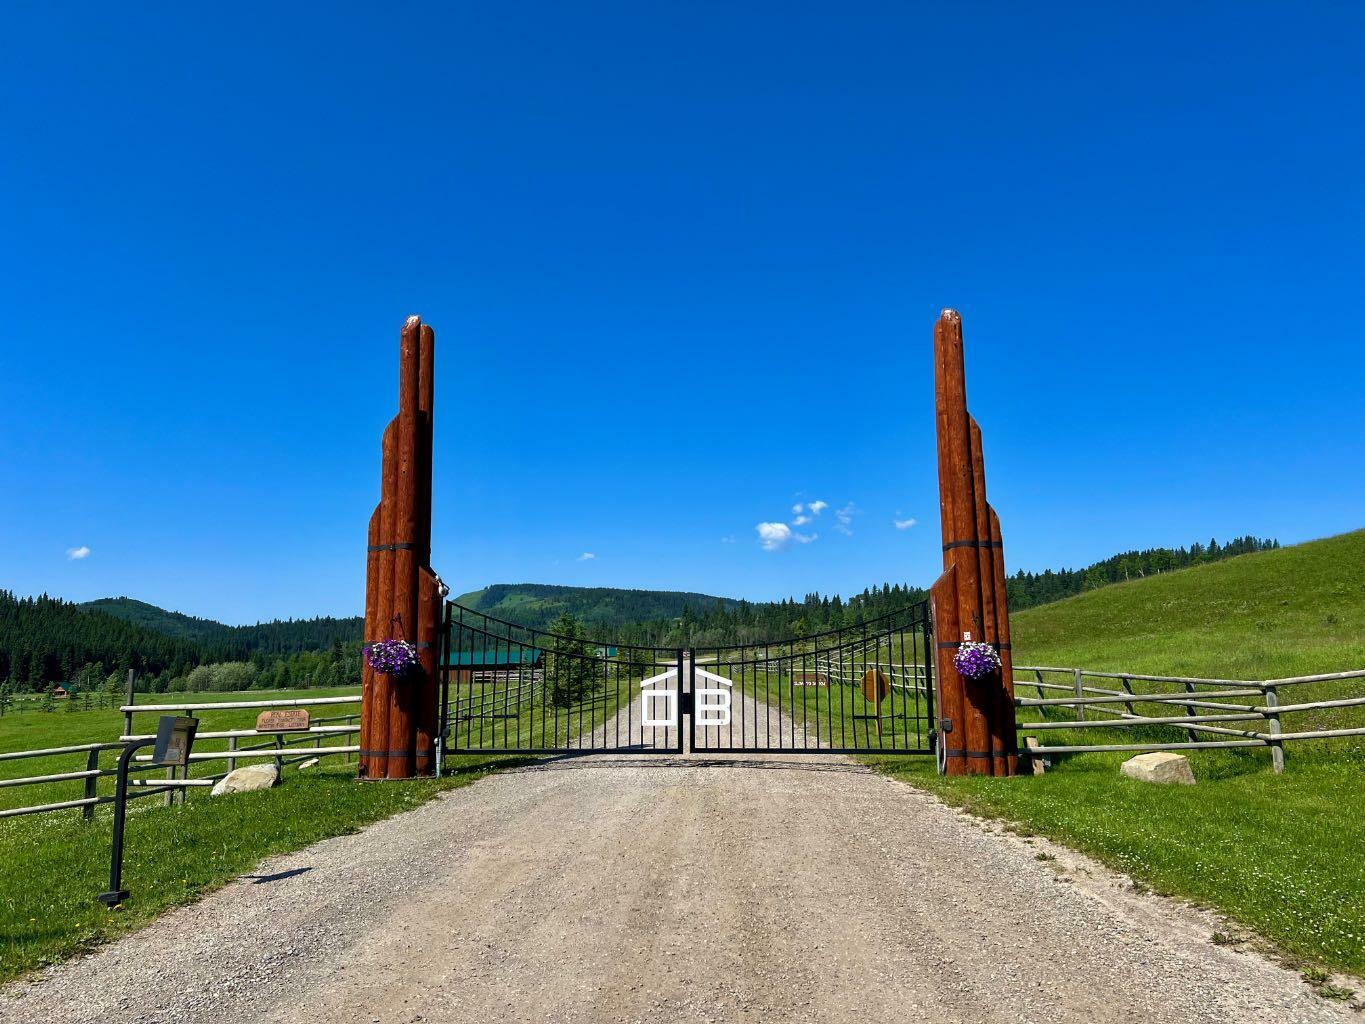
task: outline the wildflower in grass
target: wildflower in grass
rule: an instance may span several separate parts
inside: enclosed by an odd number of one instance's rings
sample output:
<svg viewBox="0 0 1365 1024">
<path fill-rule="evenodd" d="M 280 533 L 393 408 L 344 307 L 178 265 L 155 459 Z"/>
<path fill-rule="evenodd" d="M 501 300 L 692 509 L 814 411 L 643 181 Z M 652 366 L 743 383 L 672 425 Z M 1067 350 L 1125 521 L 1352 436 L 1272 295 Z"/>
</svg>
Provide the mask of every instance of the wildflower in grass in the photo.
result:
<svg viewBox="0 0 1365 1024">
<path fill-rule="evenodd" d="M 404 674 L 417 665 L 417 651 L 414 645 L 403 640 L 389 639 L 365 645 L 364 651 L 367 662 L 376 672 L 397 676 Z"/>
<path fill-rule="evenodd" d="M 1001 667 L 1001 661 L 998 653 L 992 645 L 982 642 L 964 641 L 959 647 L 954 657 L 954 665 L 960 675 L 967 680 L 978 680 Z"/>
</svg>

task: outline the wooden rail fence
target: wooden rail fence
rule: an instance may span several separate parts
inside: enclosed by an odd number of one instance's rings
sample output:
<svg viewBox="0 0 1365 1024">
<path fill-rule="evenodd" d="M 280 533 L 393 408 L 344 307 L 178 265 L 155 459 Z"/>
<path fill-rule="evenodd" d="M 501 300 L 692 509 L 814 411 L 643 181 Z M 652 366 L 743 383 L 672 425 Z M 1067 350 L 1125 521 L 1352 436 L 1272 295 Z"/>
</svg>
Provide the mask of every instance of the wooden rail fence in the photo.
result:
<svg viewBox="0 0 1365 1024">
<path fill-rule="evenodd" d="M 1039 741 L 1031 749 L 1043 755 L 1108 751 L 1144 751 L 1268 747 L 1276 773 L 1284 771 L 1284 744 L 1298 741 L 1365 736 L 1365 724 L 1285 731 L 1285 719 L 1316 712 L 1365 707 L 1365 669 L 1255 681 L 1087 670 L 1069 667 L 1016 666 L 1014 679 L 1016 708 L 1038 717 L 1015 725 L 1019 734 Z M 1043 743 L 1038 734 L 1064 735 L 1069 731 L 1084 730 L 1088 740 L 1094 731 L 1145 729 L 1185 732 L 1185 740 L 1148 738 L 1134 743 L 1121 731 L 1113 742 Z M 1281 690 L 1313 684 L 1325 689 L 1340 682 L 1354 691 L 1345 696 L 1281 703 Z M 1055 717 L 1070 708 L 1069 718 Z M 1031 689 L 1036 697 L 1020 695 Z"/>
<path fill-rule="evenodd" d="M 169 805 L 178 794 L 183 802 L 187 788 L 210 787 L 238 766 L 238 760 L 269 758 L 279 770 L 312 757 L 344 756 L 348 762 L 359 752 L 359 745 L 323 745 L 327 739 L 352 736 L 359 732 L 359 711 L 311 720 L 309 731 L 284 734 L 260 732 L 254 729 L 208 730 L 196 733 L 196 751 L 189 756 L 192 762 L 226 761 L 225 770 L 195 777 L 168 768 L 164 779 L 132 778 L 130 800 L 161 794 Z M 113 802 L 113 795 L 98 793 L 99 780 L 117 774 L 112 764 L 101 767 L 101 756 L 105 751 L 120 750 L 126 742 L 153 735 L 134 731 L 134 716 L 139 714 L 343 705 L 360 703 L 360 694 L 353 696 L 245 701 L 187 701 L 121 706 L 119 710 L 124 714 L 124 732 L 116 742 L 92 743 L 0 753 L 0 762 L 33 759 L 68 758 L 85 754 L 85 768 L 77 770 L 66 769 L 39 775 L 0 779 L 0 789 L 73 782 L 81 785 L 81 797 L 0 810 L 0 818 L 78 809 L 86 820 L 92 819 L 97 806 Z M 139 774 L 158 769 L 149 763 L 151 755 L 138 755 L 130 771 Z M 206 750 L 198 746 L 201 742 L 226 740 L 225 750 Z"/>
</svg>

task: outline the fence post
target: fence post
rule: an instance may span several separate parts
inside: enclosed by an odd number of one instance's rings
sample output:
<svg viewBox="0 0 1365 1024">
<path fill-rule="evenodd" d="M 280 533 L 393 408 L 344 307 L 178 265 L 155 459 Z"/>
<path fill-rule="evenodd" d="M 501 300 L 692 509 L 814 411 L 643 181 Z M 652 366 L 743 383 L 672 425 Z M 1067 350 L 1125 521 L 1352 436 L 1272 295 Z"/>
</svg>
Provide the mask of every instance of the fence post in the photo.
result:
<svg viewBox="0 0 1365 1024">
<path fill-rule="evenodd" d="M 164 798 L 164 806 L 169 808 L 174 805 L 175 791 L 175 787 L 167 787 Z M 171 766 L 166 769 L 166 779 L 171 780 L 176 779 L 177 767 Z"/>
<path fill-rule="evenodd" d="M 1043 687 L 1043 675 L 1041 670 L 1035 670 L 1036 684 L 1036 691 L 1039 700 L 1044 699 L 1045 695 Z"/>
<path fill-rule="evenodd" d="M 1269 721 L 1270 733 L 1272 739 L 1270 743 L 1273 769 L 1276 774 L 1282 773 L 1284 769 L 1284 754 L 1282 741 L 1276 738 L 1280 736 L 1282 731 L 1281 720 L 1278 711 L 1272 710 L 1267 716 Z M 1275 685 L 1267 685 L 1264 689 L 1265 706 L 1270 709 L 1277 709 L 1279 705 L 1277 691 Z"/>
<path fill-rule="evenodd" d="M 129 707 L 133 706 L 135 702 L 135 685 L 136 675 L 134 669 L 129 668 L 126 679 L 126 698 L 125 705 Z M 129 711 L 124 713 L 124 735 L 133 735 L 133 713 Z"/>
<path fill-rule="evenodd" d="M 228 751 L 235 751 L 238 746 L 238 738 L 234 736 L 228 738 L 227 747 Z M 230 773 L 236 769 L 236 758 L 230 756 L 227 760 L 227 772 Z"/>
<path fill-rule="evenodd" d="M 283 764 L 283 758 L 277 755 L 274 759 L 274 763 L 278 774 L 282 776 Z M 284 746 L 283 738 L 283 734 L 275 734 L 275 745 L 276 750 L 282 750 Z"/>
<path fill-rule="evenodd" d="M 97 790 L 98 776 L 91 776 L 85 779 L 84 792 L 84 799 L 90 799 L 97 797 Z M 86 764 L 86 771 L 97 771 L 99 767 L 99 748 L 89 751 Z M 82 812 L 84 820 L 89 821 L 93 819 L 96 804 L 88 804 L 83 807 Z"/>
<path fill-rule="evenodd" d="M 1131 680 L 1127 677 L 1123 677 L 1122 681 L 1122 685 L 1126 693 L 1133 694 Z M 1125 704 L 1129 715 L 1135 715 L 1133 701 L 1126 701 Z"/>
<path fill-rule="evenodd" d="M 348 746 L 351 745 L 351 733 L 344 734 L 343 743 Z M 354 725 L 354 715 L 348 715 L 345 720 L 347 726 Z M 348 751 L 344 754 L 345 762 L 349 764 L 351 760 L 351 753 Z"/>
<path fill-rule="evenodd" d="M 1188 716 L 1193 718 L 1198 716 L 1198 710 L 1194 705 L 1190 704 L 1184 705 Z M 1188 682 L 1184 684 L 1185 691 L 1190 694 L 1197 694 L 1194 683 Z"/>
<path fill-rule="evenodd" d="M 1074 670 L 1074 692 L 1077 699 L 1082 698 L 1084 693 L 1083 684 L 1083 670 L 1079 668 Z M 1086 716 L 1084 705 L 1077 703 L 1076 707 L 1076 721 L 1086 721 Z"/>
</svg>

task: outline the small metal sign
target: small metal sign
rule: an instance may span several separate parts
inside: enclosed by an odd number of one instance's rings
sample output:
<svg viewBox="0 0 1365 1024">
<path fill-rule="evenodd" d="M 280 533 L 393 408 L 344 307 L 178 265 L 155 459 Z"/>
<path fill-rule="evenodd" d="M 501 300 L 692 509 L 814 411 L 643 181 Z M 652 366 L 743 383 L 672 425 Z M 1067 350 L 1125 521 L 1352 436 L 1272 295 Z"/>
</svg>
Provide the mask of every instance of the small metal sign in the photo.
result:
<svg viewBox="0 0 1365 1024">
<path fill-rule="evenodd" d="M 286 732 L 307 731 L 310 727 L 310 715 L 308 709 L 277 709 L 260 712 L 256 721 L 256 732 Z"/>
<path fill-rule="evenodd" d="M 189 757 L 198 725 L 198 718 L 175 716 L 160 716 L 153 759 L 154 763 L 164 766 L 186 767 L 189 762 Z"/>
</svg>

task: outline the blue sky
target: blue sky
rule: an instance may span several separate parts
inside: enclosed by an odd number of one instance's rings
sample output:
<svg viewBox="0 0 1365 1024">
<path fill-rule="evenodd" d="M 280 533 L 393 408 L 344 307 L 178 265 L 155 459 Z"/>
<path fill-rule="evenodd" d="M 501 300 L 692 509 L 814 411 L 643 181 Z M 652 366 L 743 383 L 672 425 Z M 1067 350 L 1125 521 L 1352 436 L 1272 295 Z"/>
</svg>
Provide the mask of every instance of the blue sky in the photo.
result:
<svg viewBox="0 0 1365 1024">
<path fill-rule="evenodd" d="M 966 318 L 970 401 L 986 435 L 990 494 L 1003 519 L 1010 570 L 1083 564 L 1122 549 L 1251 532 L 1292 542 L 1365 526 L 1365 291 L 1365 7 L 1346 4 L 1075 5 L 507 4 L 278 9 L 280 5 L 8 5 L 0 38 L 0 488 L 0 587 L 84 599 L 119 593 L 230 622 L 361 610 L 365 523 L 378 492 L 378 434 L 394 410 L 396 334 L 405 315 L 419 312 L 438 330 L 435 565 L 459 592 L 499 580 L 679 588 L 762 599 L 900 580 L 928 585 L 939 567 L 930 342 L 936 312 L 954 305 Z M 813 538 L 764 548 L 762 522 Z"/>
</svg>

